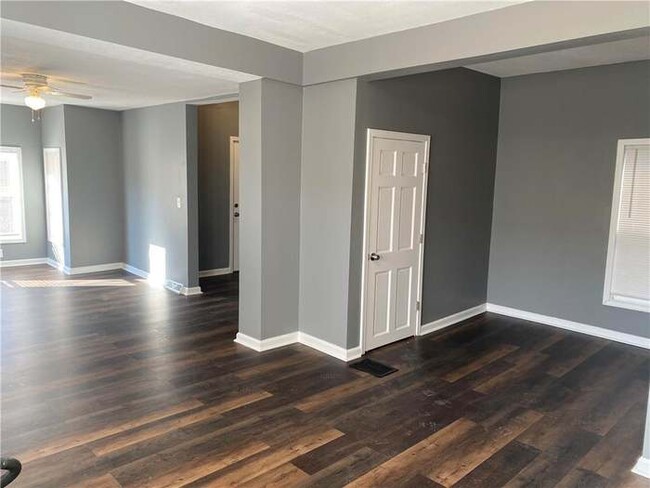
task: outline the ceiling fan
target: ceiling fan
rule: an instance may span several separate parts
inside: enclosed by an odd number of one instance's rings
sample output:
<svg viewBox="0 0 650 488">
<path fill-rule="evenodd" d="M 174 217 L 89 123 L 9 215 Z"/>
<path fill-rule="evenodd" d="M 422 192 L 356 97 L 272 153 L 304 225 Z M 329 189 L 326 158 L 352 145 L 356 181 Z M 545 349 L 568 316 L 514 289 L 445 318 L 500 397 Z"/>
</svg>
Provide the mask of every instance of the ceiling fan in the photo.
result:
<svg viewBox="0 0 650 488">
<path fill-rule="evenodd" d="M 64 91 L 54 86 L 50 85 L 48 76 L 35 73 L 20 73 L 18 74 L 10 74 L 7 76 L 16 76 L 22 79 L 23 86 L 9 85 L 4 83 L 0 84 L 0 87 L 5 88 L 14 89 L 18 92 L 23 92 L 27 94 L 24 100 L 25 104 L 35 112 L 45 107 L 47 102 L 42 95 L 48 96 L 72 98 L 84 100 L 91 100 L 91 96 Z M 6 75 L 2 74 L 3 79 Z M 65 82 L 65 80 L 59 80 Z"/>
</svg>

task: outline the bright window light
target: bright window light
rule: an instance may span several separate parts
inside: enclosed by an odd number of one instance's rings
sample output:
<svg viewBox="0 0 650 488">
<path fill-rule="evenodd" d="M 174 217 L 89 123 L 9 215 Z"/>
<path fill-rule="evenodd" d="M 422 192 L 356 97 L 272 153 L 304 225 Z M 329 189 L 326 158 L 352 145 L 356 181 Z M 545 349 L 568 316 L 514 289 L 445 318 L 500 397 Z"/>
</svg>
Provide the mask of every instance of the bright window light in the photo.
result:
<svg viewBox="0 0 650 488">
<path fill-rule="evenodd" d="M 5 243 L 14 243 L 25 242 L 24 200 L 22 176 L 22 164 L 21 149 L 17 147 L 0 146 L 0 242 Z"/>
</svg>

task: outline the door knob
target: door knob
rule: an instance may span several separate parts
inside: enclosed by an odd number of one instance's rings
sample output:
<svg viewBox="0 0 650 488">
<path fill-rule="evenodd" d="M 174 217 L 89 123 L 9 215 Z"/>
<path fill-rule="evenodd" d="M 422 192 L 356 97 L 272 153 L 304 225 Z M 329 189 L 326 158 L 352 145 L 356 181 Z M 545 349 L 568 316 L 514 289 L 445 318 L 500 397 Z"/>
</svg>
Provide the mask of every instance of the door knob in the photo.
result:
<svg viewBox="0 0 650 488">
<path fill-rule="evenodd" d="M 377 255 L 379 254 L 373 252 L 369 255 L 369 259 L 372 261 L 376 261 L 380 259 L 380 255 Z"/>
</svg>

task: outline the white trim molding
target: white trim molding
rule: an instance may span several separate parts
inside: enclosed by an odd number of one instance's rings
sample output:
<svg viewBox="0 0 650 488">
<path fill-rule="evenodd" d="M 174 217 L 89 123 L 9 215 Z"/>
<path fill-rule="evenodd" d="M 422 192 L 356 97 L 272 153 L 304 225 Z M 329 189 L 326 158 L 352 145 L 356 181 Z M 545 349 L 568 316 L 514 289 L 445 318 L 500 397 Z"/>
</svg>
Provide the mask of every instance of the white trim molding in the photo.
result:
<svg viewBox="0 0 650 488">
<path fill-rule="evenodd" d="M 635 465 L 632 470 L 633 473 L 637 474 L 646 478 L 650 478 L 650 458 L 640 457 Z"/>
<path fill-rule="evenodd" d="M 423 325 L 421 327 L 418 335 L 422 336 L 445 328 L 456 324 L 470 318 L 483 313 L 487 310 L 486 304 L 482 304 L 459 312 Z"/>
<path fill-rule="evenodd" d="M 650 349 L 650 338 L 646 338 L 586 324 L 571 321 L 559 318 L 526 311 L 490 303 L 487 303 L 487 311 L 495 313 L 564 329 L 626 344 L 648 349 Z"/>
<path fill-rule="evenodd" d="M 189 296 L 201 295 L 202 293 L 200 286 L 196 286 L 198 287 L 182 287 L 180 295 Z"/>
<path fill-rule="evenodd" d="M 224 275 L 230 274 L 233 272 L 231 267 L 227 267 L 225 268 L 221 268 L 206 270 L 199 271 L 198 274 L 199 277 L 208 277 Z"/>
<path fill-rule="evenodd" d="M 60 271 L 64 272 L 64 264 L 57 261 L 51 258 L 47 258 L 46 263 L 47 264 L 52 267 Z"/>
<path fill-rule="evenodd" d="M 238 332 L 235 339 L 235 342 L 258 352 L 261 352 L 293 344 L 298 342 L 298 332 L 294 332 L 283 335 L 261 340 L 249 336 L 240 332 Z"/>
<path fill-rule="evenodd" d="M 74 275 L 96 273 L 123 269 L 124 264 L 120 262 L 113 263 L 108 263 L 96 265 L 92 265 L 72 268 L 65 266 L 62 269 L 65 274 L 70 275 Z M 58 262 L 54 261 L 56 269 L 61 269 Z"/>
<path fill-rule="evenodd" d="M 45 264 L 49 264 L 47 258 L 32 258 L 28 259 L 4 260 L 0 260 L 0 268 L 7 268 L 12 267 L 27 266 Z"/>
<path fill-rule="evenodd" d="M 346 362 L 361 357 L 361 345 L 350 349 L 346 349 L 337 345 L 328 342 L 310 335 L 303 332 L 299 332 L 298 341 L 302 344 L 314 349 Z"/>
<path fill-rule="evenodd" d="M 294 332 L 283 335 L 261 340 L 249 336 L 238 331 L 235 342 L 254 350 L 260 352 L 299 343 L 343 361 L 349 361 L 361 357 L 361 346 L 349 349 L 344 348 L 302 332 Z"/>
</svg>

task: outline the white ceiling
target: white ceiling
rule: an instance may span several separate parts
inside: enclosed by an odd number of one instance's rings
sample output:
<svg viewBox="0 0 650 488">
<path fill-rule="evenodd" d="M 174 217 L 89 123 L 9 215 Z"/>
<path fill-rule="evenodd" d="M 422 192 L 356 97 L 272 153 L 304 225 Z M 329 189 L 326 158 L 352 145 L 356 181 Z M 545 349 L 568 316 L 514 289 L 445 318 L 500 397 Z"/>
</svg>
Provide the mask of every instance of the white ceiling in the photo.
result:
<svg viewBox="0 0 650 488">
<path fill-rule="evenodd" d="M 305 52 L 321 48 L 454 19 L 521 3 L 525 0 L 470 1 L 466 0 L 444 1 L 257 1 L 128 0 L 132 3 L 151 9 L 174 15 L 216 28 L 245 35 L 298 51 Z"/>
<path fill-rule="evenodd" d="M 561 70 L 650 59 L 650 36 L 644 36 L 635 38 L 548 52 L 467 66 L 471 69 L 499 77 L 506 77 Z"/>
<path fill-rule="evenodd" d="M 3 20 L 1 24 L 1 48 L 2 84 L 17 85 L 17 79 L 4 73 L 33 72 L 75 80 L 85 84 L 56 83 L 64 91 L 91 95 L 94 99 L 87 101 L 45 96 L 50 106 L 64 103 L 118 110 L 181 101 L 217 97 L 238 92 L 238 83 L 255 79 L 253 76 L 144 51 L 10 21 Z M 0 89 L 0 102 L 5 103 L 22 104 L 25 94 L 8 89 Z"/>
</svg>

